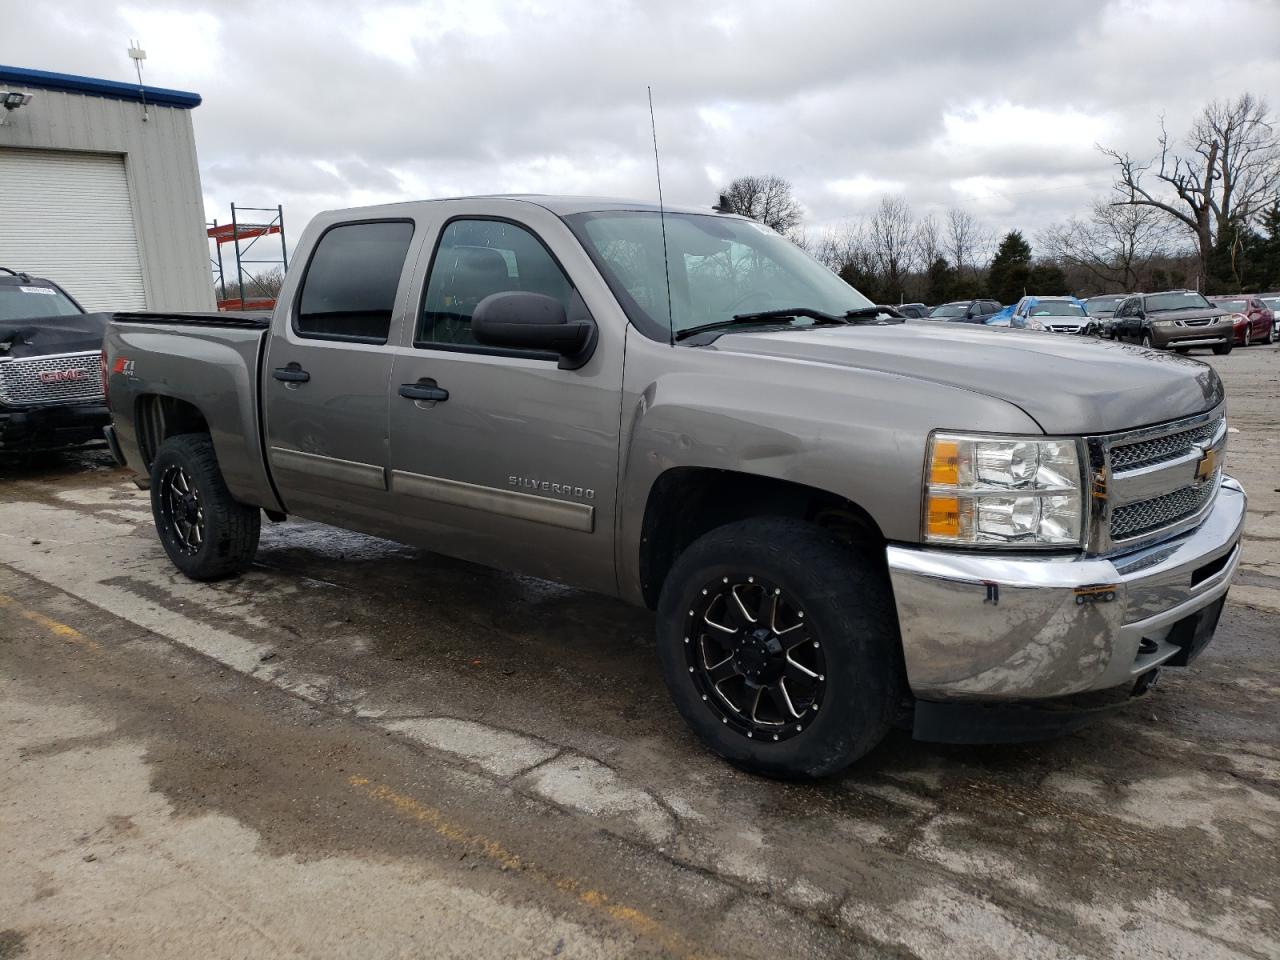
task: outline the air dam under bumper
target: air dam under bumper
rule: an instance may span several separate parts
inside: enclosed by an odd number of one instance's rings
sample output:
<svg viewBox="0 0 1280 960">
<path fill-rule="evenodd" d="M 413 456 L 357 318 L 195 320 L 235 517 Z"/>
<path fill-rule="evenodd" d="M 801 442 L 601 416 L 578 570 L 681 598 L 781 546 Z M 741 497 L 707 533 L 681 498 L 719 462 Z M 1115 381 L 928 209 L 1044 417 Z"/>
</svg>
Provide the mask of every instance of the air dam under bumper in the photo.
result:
<svg viewBox="0 0 1280 960">
<path fill-rule="evenodd" d="M 1135 553 L 1108 558 L 1003 556 L 894 545 L 888 548 L 888 562 L 899 618 L 908 680 L 913 693 L 920 699 L 996 701 L 1041 699 L 1130 685 L 1141 675 L 1185 652 L 1168 638 L 1174 625 L 1225 596 L 1238 565 L 1246 502 L 1245 490 L 1233 479 L 1224 476 L 1212 510 L 1198 528 Z"/>
</svg>

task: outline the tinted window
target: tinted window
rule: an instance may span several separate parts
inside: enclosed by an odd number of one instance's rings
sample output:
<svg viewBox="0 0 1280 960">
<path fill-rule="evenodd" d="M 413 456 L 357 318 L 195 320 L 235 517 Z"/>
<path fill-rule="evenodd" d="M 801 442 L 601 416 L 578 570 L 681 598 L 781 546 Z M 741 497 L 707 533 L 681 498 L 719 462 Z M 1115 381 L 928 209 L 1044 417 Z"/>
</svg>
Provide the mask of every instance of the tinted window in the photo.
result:
<svg viewBox="0 0 1280 960">
<path fill-rule="evenodd" d="M 557 300 L 568 309 L 573 290 L 569 280 L 541 242 L 529 231 L 511 223 L 487 220 L 455 220 L 445 228 L 432 264 L 415 345 L 448 344 L 472 345 L 476 343 L 471 330 L 471 318 L 477 303 L 491 294 L 510 291 L 525 291 L 547 295 Z"/>
<path fill-rule="evenodd" d="M 326 232 L 317 245 L 304 279 L 295 329 L 301 336 L 375 343 L 386 343 L 400 278 L 412 235 L 413 225 L 407 222 L 374 222 L 336 226 Z"/>
</svg>

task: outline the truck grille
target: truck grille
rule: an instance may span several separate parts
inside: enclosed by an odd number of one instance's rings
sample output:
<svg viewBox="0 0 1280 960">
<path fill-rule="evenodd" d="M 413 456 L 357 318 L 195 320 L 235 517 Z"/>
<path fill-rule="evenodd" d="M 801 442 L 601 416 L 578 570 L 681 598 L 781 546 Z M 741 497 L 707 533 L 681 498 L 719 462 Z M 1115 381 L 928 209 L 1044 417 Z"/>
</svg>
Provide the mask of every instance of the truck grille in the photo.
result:
<svg viewBox="0 0 1280 960">
<path fill-rule="evenodd" d="M 1173 460 L 1188 453 L 1192 446 L 1205 446 L 1213 439 L 1221 423 L 1221 417 L 1205 424 L 1186 430 L 1153 439 L 1119 445 L 1113 445 L 1111 449 L 1111 462 L 1113 473 L 1118 473 Z"/>
<path fill-rule="evenodd" d="M 27 359 L 12 359 L 0 360 L 0 401 L 13 406 L 27 405 L 104 401 L 100 372 L 100 355 L 96 352 L 47 356 Z"/>
<path fill-rule="evenodd" d="M 1198 513 L 1213 497 L 1217 490 L 1221 478 L 1220 473 L 1215 473 L 1210 481 L 1184 487 L 1156 497 L 1119 507 L 1112 512 L 1110 529 L 1112 540 L 1123 540 L 1135 537 L 1173 525 Z"/>
<path fill-rule="evenodd" d="M 1196 524 L 1215 499 L 1222 477 L 1221 456 L 1226 446 L 1225 414 L 1220 408 L 1210 413 L 1097 439 L 1106 494 L 1094 516 L 1092 542 L 1096 552 L 1106 553 L 1121 548 L 1128 549 L 1185 531 Z"/>
</svg>

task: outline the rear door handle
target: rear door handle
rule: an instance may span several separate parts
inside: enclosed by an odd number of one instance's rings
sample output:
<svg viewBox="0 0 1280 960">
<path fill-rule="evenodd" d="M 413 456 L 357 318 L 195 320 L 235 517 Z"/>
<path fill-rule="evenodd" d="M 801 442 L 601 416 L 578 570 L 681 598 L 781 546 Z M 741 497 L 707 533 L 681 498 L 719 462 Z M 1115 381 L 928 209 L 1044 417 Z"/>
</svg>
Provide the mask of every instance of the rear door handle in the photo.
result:
<svg viewBox="0 0 1280 960">
<path fill-rule="evenodd" d="M 403 384 L 399 387 L 399 395 L 405 398 L 417 401 L 443 402 L 449 399 L 449 393 L 446 389 L 439 387 L 434 379 L 424 378 L 415 383 Z"/>
<path fill-rule="evenodd" d="M 308 382 L 310 379 L 310 373 L 301 368 L 300 364 L 296 362 L 291 362 L 286 367 L 276 368 L 272 371 L 272 376 L 276 379 L 288 383 L 297 383 Z"/>
</svg>

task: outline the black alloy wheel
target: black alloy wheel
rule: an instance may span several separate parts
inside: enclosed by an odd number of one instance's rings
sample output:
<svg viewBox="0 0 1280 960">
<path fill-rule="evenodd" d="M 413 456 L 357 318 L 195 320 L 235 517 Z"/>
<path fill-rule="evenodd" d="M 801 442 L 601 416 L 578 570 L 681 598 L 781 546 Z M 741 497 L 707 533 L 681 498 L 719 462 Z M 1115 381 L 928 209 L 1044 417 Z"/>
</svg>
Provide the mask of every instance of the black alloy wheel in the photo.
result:
<svg viewBox="0 0 1280 960">
<path fill-rule="evenodd" d="M 187 576 L 196 580 L 212 580 L 240 573 L 252 563 L 260 533 L 260 513 L 259 508 L 235 501 L 221 474 L 211 438 L 206 434 L 182 434 L 167 438 L 161 445 L 152 464 L 149 484 L 153 518 L 161 544 L 174 565 Z"/>
<path fill-rule="evenodd" d="M 198 553 L 205 540 L 205 517 L 198 490 L 191 478 L 183 467 L 175 464 L 166 468 L 160 476 L 159 497 L 161 515 L 168 526 L 176 547 L 186 554 L 193 556 Z"/>
<path fill-rule="evenodd" d="M 743 573 L 723 576 L 706 584 L 688 615 L 686 662 L 700 696 L 726 727 L 749 739 L 782 740 L 802 732 L 819 714 L 826 688 L 826 665 L 821 644 L 810 629 L 798 600 L 767 579 Z"/>
</svg>

